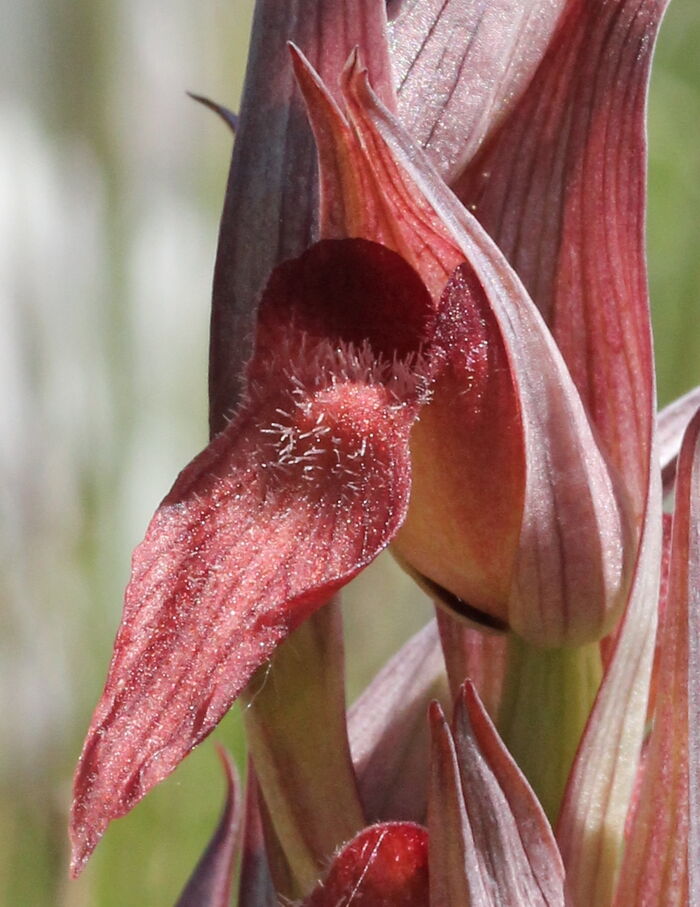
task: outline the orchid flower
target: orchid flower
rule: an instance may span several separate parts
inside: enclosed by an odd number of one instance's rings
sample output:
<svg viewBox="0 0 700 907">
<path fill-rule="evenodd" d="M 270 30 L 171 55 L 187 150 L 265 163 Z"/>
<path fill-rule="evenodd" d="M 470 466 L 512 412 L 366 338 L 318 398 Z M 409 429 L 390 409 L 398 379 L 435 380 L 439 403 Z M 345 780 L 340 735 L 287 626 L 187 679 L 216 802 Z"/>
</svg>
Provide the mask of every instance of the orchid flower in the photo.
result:
<svg viewBox="0 0 700 907">
<path fill-rule="evenodd" d="M 240 851 L 239 903 L 247 907 L 290 899 L 310 907 L 329 905 L 684 904 L 700 902 L 697 802 L 691 779 L 697 762 L 700 455 L 700 395 L 694 391 L 658 417 L 658 433 L 644 253 L 645 101 L 650 59 L 665 0 L 393 0 L 257 2 L 245 92 L 236 134 L 215 270 L 210 368 L 211 442 L 180 474 L 137 548 L 106 686 L 94 714 L 76 774 L 71 832 L 78 873 L 111 820 L 125 814 L 211 732 L 238 697 L 244 699 L 250 754 L 245 809 L 231 775 L 223 819 L 180 904 L 228 904 L 235 852 Z M 346 715 L 339 590 L 387 548 L 437 605 L 437 618 L 391 660 Z M 665 491 L 675 491 L 674 517 L 662 518 L 662 469 Z"/>
</svg>

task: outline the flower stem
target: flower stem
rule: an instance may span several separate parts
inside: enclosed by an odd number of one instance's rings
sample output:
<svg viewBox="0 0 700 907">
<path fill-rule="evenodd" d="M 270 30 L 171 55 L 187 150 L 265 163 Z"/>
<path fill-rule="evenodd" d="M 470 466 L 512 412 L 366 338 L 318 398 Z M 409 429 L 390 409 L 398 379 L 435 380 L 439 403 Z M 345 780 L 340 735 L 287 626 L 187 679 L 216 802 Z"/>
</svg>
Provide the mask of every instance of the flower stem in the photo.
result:
<svg viewBox="0 0 700 907">
<path fill-rule="evenodd" d="M 506 675 L 498 722 L 499 730 L 506 745 L 531 784 L 551 822 L 555 823 L 568 776 L 579 741 L 601 680 L 602 669 L 598 643 L 576 648 L 541 649 L 515 636 L 509 639 L 506 660 Z"/>
<path fill-rule="evenodd" d="M 290 899 L 302 897 L 311 890 L 337 849 L 365 824 L 350 753 L 346 729 L 342 621 L 339 602 L 333 600 L 311 616 L 277 649 L 268 666 L 261 669 L 242 696 L 249 749 L 273 829 L 291 874 L 291 887 L 287 888 L 282 876 L 275 877 L 275 865 L 271 865 L 276 889 Z"/>
</svg>

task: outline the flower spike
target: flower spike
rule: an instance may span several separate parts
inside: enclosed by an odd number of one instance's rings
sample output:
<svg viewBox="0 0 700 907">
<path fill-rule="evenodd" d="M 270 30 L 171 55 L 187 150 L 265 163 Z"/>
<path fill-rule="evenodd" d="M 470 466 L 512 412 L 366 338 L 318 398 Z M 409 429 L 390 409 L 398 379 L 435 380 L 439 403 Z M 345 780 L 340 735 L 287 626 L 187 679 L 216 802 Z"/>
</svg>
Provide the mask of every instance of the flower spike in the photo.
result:
<svg viewBox="0 0 700 907">
<path fill-rule="evenodd" d="M 700 906 L 700 435 L 698 388 L 657 415 L 644 240 L 646 160 L 645 109 L 651 55 L 668 0 L 257 0 L 241 116 L 196 95 L 236 132 L 214 274 L 209 373 L 210 443 L 179 475 L 136 550 L 110 669 L 76 770 L 70 832 L 73 874 L 77 876 L 111 820 L 125 814 L 213 730 L 237 697 L 242 697 L 249 767 L 244 824 L 234 766 L 225 758 L 227 797 L 220 823 L 177 903 L 224 907 L 239 862 L 239 907 L 470 907 Z M 348 713 L 340 589 L 385 549 L 442 608 L 385 666 Z M 451 724 L 437 700 L 454 701 Z"/>
</svg>

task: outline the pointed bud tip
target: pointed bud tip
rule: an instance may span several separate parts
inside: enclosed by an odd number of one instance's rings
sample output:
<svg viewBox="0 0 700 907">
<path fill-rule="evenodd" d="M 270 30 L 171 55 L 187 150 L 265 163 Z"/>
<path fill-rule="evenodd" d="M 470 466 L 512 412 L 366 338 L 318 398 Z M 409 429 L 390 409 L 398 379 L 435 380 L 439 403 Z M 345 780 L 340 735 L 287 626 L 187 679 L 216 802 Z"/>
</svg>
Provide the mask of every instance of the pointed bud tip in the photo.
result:
<svg viewBox="0 0 700 907">
<path fill-rule="evenodd" d="M 70 832 L 71 842 L 71 856 L 69 870 L 70 879 L 77 879 L 82 873 L 102 834 L 90 835 L 88 834 L 80 835 L 71 828 Z"/>
<path fill-rule="evenodd" d="M 441 704 L 437 699 L 430 702 L 428 709 L 428 715 L 431 726 L 434 730 L 439 729 L 442 725 L 446 724 L 446 719 Z"/>
<path fill-rule="evenodd" d="M 224 770 L 226 781 L 229 788 L 235 787 L 237 780 L 237 775 L 235 763 L 231 754 L 227 748 L 222 744 L 217 741 L 213 745 Z"/>
<path fill-rule="evenodd" d="M 485 710 L 477 692 L 476 687 L 471 678 L 467 677 L 462 684 L 459 691 L 459 696 L 457 697 L 456 704 L 463 706 L 470 718 L 476 713 L 477 715 L 485 714 Z"/>
<path fill-rule="evenodd" d="M 193 100 L 217 114 L 220 118 L 231 130 L 235 134 L 238 127 L 238 116 L 232 111 L 226 107 L 202 95 L 188 91 L 185 93 Z"/>
<path fill-rule="evenodd" d="M 371 90 L 370 86 L 368 69 L 364 61 L 362 53 L 359 47 L 355 46 L 349 55 L 341 74 L 340 82 L 343 93 L 353 95 L 357 93 L 357 87 L 361 82 L 361 87 L 367 90 Z"/>
</svg>

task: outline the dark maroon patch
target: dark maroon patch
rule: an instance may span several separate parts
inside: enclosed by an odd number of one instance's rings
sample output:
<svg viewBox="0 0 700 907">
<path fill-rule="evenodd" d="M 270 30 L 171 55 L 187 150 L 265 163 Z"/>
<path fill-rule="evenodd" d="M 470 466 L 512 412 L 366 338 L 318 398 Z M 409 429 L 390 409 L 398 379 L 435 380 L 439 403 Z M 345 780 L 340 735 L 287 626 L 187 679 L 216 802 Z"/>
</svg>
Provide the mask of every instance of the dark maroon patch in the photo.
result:
<svg viewBox="0 0 700 907">
<path fill-rule="evenodd" d="M 261 328 L 268 317 L 294 319 L 295 326 L 316 338 L 360 344 L 367 340 L 375 353 L 403 358 L 431 340 L 436 316 L 431 298 L 419 275 L 401 256 L 382 245 L 361 238 L 319 241 L 298 258 L 285 262 L 274 270 L 264 291 L 260 306 Z"/>
</svg>

